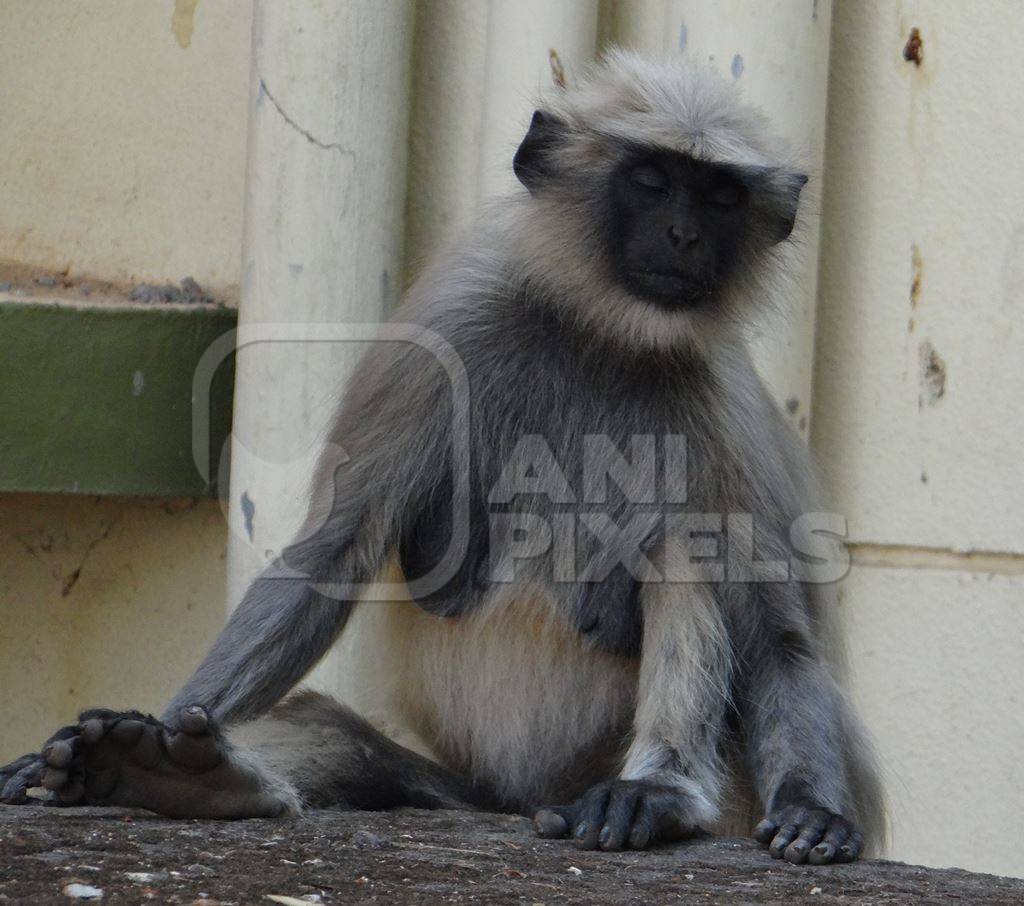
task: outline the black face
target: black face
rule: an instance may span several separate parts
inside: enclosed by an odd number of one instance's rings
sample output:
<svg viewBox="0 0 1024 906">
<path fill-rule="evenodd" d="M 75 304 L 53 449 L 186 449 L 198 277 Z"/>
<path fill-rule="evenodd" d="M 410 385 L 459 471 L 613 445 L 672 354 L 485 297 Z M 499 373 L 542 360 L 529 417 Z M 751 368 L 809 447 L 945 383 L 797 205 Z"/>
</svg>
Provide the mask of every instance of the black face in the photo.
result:
<svg viewBox="0 0 1024 906">
<path fill-rule="evenodd" d="M 660 152 L 640 153 L 630 156 L 613 176 L 611 190 L 611 254 L 620 280 L 632 293 L 672 309 L 708 305 L 736 262 L 746 224 L 748 209 L 748 190 L 733 171 L 677 154 Z"/>
</svg>

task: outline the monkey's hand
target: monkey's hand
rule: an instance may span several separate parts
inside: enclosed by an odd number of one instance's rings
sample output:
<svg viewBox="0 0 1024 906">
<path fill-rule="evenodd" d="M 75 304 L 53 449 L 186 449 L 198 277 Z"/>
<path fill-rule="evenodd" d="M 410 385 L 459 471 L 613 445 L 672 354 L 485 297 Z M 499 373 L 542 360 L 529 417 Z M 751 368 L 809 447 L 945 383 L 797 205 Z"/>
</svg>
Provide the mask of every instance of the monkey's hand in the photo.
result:
<svg viewBox="0 0 1024 906">
<path fill-rule="evenodd" d="M 784 858 L 795 865 L 807 862 L 815 865 L 855 861 L 863 848 L 863 835 L 844 817 L 826 809 L 802 805 L 788 805 L 777 809 L 763 819 L 753 831 L 754 839 L 763 844 L 767 844 L 770 855 L 775 858 Z"/>
<path fill-rule="evenodd" d="M 573 836 L 579 849 L 621 850 L 626 847 L 642 849 L 654 843 L 676 841 L 697 833 L 699 829 L 692 817 L 694 811 L 692 797 L 684 790 L 668 785 L 642 780 L 613 780 L 596 785 L 570 806 L 546 806 L 538 810 L 533 820 L 538 836 L 550 838 Z"/>
<path fill-rule="evenodd" d="M 49 792 L 47 803 L 59 805 L 117 805 L 146 808 L 171 817 L 271 817 L 297 810 L 298 804 L 276 790 L 257 767 L 227 743 L 201 706 L 182 707 L 175 729 L 136 711 L 89 710 L 79 715 L 79 723 L 61 729 L 46 742 L 39 756 L 24 756 L 1 770 L 0 779 L 6 779 L 0 800 L 19 804 L 33 801 L 26 795 L 29 787 L 41 785 Z"/>
</svg>

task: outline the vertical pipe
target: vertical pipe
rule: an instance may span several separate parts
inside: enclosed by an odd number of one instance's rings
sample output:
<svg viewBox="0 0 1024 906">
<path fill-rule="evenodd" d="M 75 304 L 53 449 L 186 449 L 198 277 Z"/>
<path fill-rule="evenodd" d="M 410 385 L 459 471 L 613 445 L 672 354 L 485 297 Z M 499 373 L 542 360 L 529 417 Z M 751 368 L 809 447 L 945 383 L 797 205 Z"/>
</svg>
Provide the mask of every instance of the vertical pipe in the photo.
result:
<svg viewBox="0 0 1024 906">
<path fill-rule="evenodd" d="M 698 0 L 616 0 L 609 9 L 607 32 L 613 41 L 650 53 L 677 54 L 711 65 L 741 88 L 746 99 L 765 110 L 775 128 L 807 162 L 812 180 L 806 191 L 805 210 L 812 212 L 800 237 L 798 254 L 794 255 L 781 319 L 773 312 L 755 343 L 754 352 L 760 373 L 803 437 L 808 437 L 820 227 L 817 217 L 823 161 L 831 12 L 831 0 L 724 0 L 712 4 Z"/>
<path fill-rule="evenodd" d="M 413 103 L 408 230 L 410 277 L 427 257 L 471 220 L 483 198 L 508 192 L 515 186 L 511 165 L 513 154 L 528 125 L 535 96 L 553 82 L 552 50 L 568 79 L 595 56 L 600 5 L 596 0 L 492 0 L 420 0 L 418 5 L 415 62 L 416 91 Z"/>
<path fill-rule="evenodd" d="M 277 323 L 364 322 L 379 319 L 401 287 L 401 274 L 413 5 L 406 2 L 323 3 L 312 0 L 257 0 L 254 16 L 249 146 L 240 328 Z M 256 571 L 294 535 L 304 515 L 306 491 L 326 419 L 356 355 L 349 344 L 262 343 L 238 351 L 229 514 L 229 604 L 236 604 Z"/>
<path fill-rule="evenodd" d="M 491 0 L 489 7 L 485 101 L 479 176 L 479 196 L 484 197 L 509 191 L 515 185 L 510 161 L 529 123 L 533 100 L 540 89 L 551 84 L 554 71 L 561 67 L 568 77 L 593 58 L 596 49 L 599 5 L 595 0 L 521 0 L 511 3 L 506 0 Z"/>
<path fill-rule="evenodd" d="M 412 102 L 407 223 L 407 277 L 412 279 L 427 258 L 471 220 L 478 206 L 478 178 L 486 92 L 484 83 L 488 54 L 488 4 L 479 0 L 418 0 L 413 70 L 416 88 Z"/>
</svg>

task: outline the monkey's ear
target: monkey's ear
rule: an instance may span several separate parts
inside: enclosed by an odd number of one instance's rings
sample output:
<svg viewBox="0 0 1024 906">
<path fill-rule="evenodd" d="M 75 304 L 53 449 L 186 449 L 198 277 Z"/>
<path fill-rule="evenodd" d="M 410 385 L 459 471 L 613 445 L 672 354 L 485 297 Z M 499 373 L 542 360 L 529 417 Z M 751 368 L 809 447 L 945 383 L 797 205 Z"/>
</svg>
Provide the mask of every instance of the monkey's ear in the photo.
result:
<svg viewBox="0 0 1024 906">
<path fill-rule="evenodd" d="M 789 238 L 795 225 L 801 191 L 809 179 L 806 175 L 798 172 L 785 171 L 774 174 L 772 181 L 775 210 L 771 225 L 774 240 L 777 244 Z"/>
<path fill-rule="evenodd" d="M 547 177 L 553 175 L 553 165 L 550 152 L 561 141 L 566 128 L 565 123 L 552 115 L 541 110 L 535 110 L 527 133 L 518 148 L 513 160 L 513 169 L 517 178 L 532 194 L 536 194 Z"/>
</svg>

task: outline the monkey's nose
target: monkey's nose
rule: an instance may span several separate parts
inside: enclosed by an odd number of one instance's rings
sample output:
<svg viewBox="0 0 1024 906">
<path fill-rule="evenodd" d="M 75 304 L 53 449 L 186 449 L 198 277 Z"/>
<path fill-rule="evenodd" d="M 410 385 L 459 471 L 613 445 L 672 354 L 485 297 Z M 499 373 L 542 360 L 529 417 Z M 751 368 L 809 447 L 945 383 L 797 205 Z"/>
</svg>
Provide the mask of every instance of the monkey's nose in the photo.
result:
<svg viewBox="0 0 1024 906">
<path fill-rule="evenodd" d="M 696 248 L 700 241 L 699 233 L 693 229 L 681 229 L 674 224 L 669 227 L 668 232 L 669 237 L 672 244 L 676 249 L 683 248 L 690 250 Z"/>
</svg>

